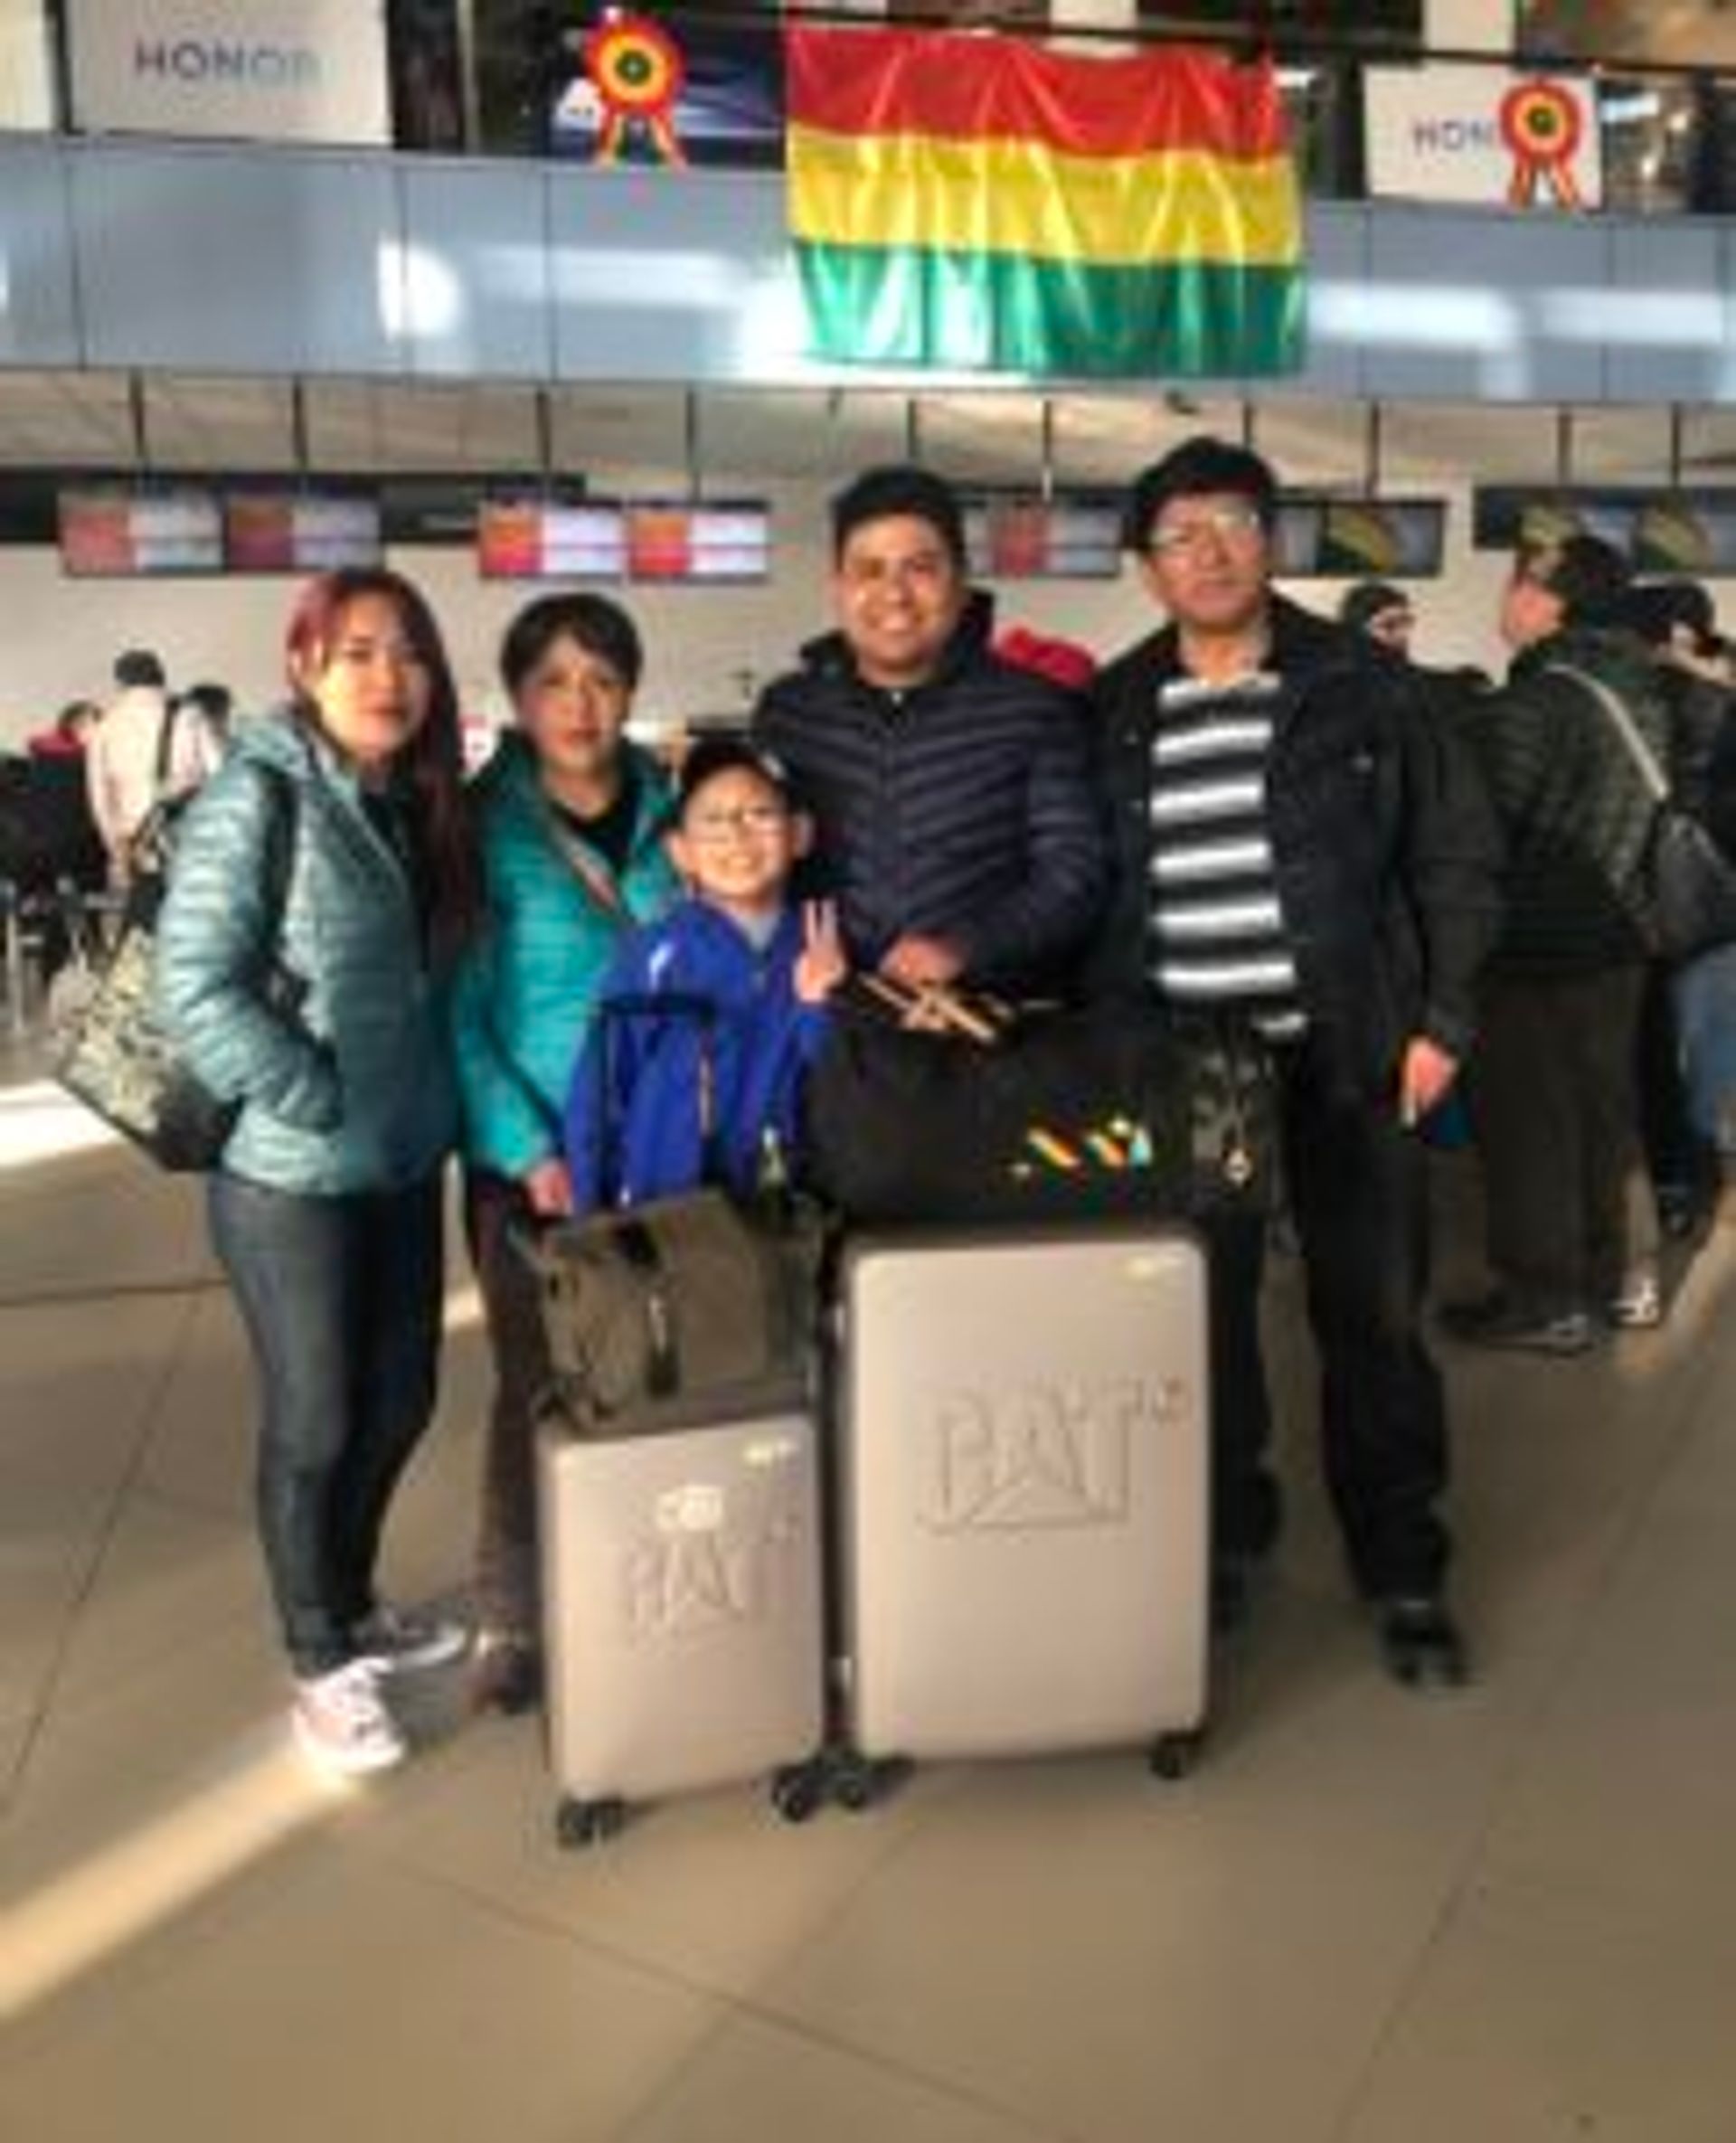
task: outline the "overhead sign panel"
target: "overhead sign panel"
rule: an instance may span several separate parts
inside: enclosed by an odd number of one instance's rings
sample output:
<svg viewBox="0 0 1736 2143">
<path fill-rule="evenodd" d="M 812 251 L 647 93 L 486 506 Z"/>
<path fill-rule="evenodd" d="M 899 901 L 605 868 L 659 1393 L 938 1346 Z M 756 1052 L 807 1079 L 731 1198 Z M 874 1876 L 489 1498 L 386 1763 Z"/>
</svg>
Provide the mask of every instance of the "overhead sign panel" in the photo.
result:
<svg viewBox="0 0 1736 2143">
<path fill-rule="evenodd" d="M 1595 85 L 1589 77 L 1516 72 L 1473 64 L 1430 64 L 1418 67 L 1369 67 L 1363 72 L 1368 188 L 1370 195 L 1570 212 L 1600 207 L 1603 187 L 1599 119 Z"/>
<path fill-rule="evenodd" d="M 247 139 L 384 145 L 392 139 L 384 0 L 132 0 L 123 8 L 108 0 L 66 0 L 74 124 L 87 132 L 119 131 Z"/>
</svg>

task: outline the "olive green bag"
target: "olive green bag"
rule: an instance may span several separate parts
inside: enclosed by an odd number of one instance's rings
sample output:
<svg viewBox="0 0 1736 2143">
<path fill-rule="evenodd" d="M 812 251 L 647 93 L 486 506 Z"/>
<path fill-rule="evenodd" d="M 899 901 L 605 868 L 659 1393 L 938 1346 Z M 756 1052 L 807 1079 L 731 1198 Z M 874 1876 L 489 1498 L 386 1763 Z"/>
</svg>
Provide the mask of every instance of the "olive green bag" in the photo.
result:
<svg viewBox="0 0 1736 2143">
<path fill-rule="evenodd" d="M 811 1398 L 824 1226 L 817 1210 L 789 1197 L 743 1203 L 717 1189 L 703 1190 L 556 1223 L 524 1241 L 537 1280 L 556 1396 L 580 1434 L 633 1436 L 797 1406 Z"/>
</svg>

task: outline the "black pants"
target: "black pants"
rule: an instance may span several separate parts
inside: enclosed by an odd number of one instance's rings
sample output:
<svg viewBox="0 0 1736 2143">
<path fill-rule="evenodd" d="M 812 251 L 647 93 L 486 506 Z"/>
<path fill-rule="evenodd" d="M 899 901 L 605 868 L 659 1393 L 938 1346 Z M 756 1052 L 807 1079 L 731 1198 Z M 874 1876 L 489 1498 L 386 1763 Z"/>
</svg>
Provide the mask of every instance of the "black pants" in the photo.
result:
<svg viewBox="0 0 1736 2143">
<path fill-rule="evenodd" d="M 441 1197 L 439 1174 L 402 1192 L 318 1197 L 272 1190 L 217 1172 L 208 1185 L 212 1236 L 249 1332 L 264 1406 L 256 1487 L 258 1522 L 285 1644 L 297 1674 L 313 1676 L 344 1665 L 356 1651 L 352 1631 L 373 1605 L 373 1578 L 386 1511 L 405 1464 L 429 1422 L 435 1401 L 443 1289 Z"/>
<path fill-rule="evenodd" d="M 1647 1266 L 1656 1251 L 1655 1232 L 1634 1193 L 1643 1179 L 1636 1082 L 1637 1037 L 1645 974 L 1637 965 L 1567 977 L 1489 977 L 1483 986 L 1481 1037 L 1473 1070 L 1472 1106 L 1486 1166 L 1487 1260 L 1501 1286 L 1525 1308 L 1544 1315 L 1599 1308 L 1617 1296 L 1629 1270 Z"/>
<path fill-rule="evenodd" d="M 1436 1507 L 1448 1482 L 1447 1437 L 1441 1381 L 1420 1336 L 1429 1264 L 1426 1155 L 1385 1105 L 1337 1103 L 1320 1088 L 1304 1051 L 1282 1052 L 1277 1067 L 1285 1163 L 1303 1257 L 1308 1316 L 1322 1369 L 1321 1417 L 1325 1474 L 1355 1583 L 1369 1595 L 1430 1591 L 1439 1585 L 1449 1555 L 1448 1536 Z M 1257 1323 L 1266 1231 L 1262 1216 L 1236 1214 L 1212 1225 L 1212 1372 L 1213 1383 L 1215 1534 L 1222 1551 L 1258 1547 L 1274 1491 L 1261 1467 L 1271 1420 Z"/>
<path fill-rule="evenodd" d="M 513 1242 L 514 1232 L 533 1222 L 529 1201 L 515 1180 L 477 1170 L 465 1178 L 465 1220 L 493 1356 L 495 1389 L 486 1436 L 476 1581 L 479 1617 L 486 1628 L 524 1641 L 534 1640 L 540 1626 L 537 1529 L 534 1471 L 534 1403 L 551 1374 L 537 1289 L 531 1269 Z"/>
</svg>

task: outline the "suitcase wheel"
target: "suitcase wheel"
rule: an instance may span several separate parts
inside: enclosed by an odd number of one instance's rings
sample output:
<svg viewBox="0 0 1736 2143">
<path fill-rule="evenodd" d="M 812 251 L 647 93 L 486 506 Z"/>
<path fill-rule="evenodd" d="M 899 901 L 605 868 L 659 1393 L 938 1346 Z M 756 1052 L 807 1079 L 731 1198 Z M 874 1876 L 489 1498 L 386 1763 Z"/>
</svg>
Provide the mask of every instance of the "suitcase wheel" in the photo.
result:
<svg viewBox="0 0 1736 2143">
<path fill-rule="evenodd" d="M 783 1768 L 775 1774 L 769 1787 L 770 1804 L 783 1820 L 791 1825 L 804 1823 L 818 1811 L 826 1799 L 827 1788 L 823 1759 L 816 1758 L 801 1764 Z"/>
<path fill-rule="evenodd" d="M 831 1791 L 838 1805 L 852 1812 L 864 1812 L 898 1789 L 912 1768 L 907 1760 L 897 1758 L 872 1760 L 850 1751 L 835 1756 Z"/>
<path fill-rule="evenodd" d="M 570 1797 L 562 1798 L 557 1806 L 554 1827 L 557 1841 L 564 1848 L 574 1848 L 606 1842 L 625 1828 L 627 1809 L 621 1799 L 610 1798 L 590 1801 Z"/>
<path fill-rule="evenodd" d="M 1148 1752 L 1148 1767 L 1153 1775 L 1166 1781 L 1177 1781 L 1188 1776 L 1195 1766 L 1203 1743 L 1203 1734 L 1194 1732 L 1168 1733 L 1159 1736 Z"/>
</svg>

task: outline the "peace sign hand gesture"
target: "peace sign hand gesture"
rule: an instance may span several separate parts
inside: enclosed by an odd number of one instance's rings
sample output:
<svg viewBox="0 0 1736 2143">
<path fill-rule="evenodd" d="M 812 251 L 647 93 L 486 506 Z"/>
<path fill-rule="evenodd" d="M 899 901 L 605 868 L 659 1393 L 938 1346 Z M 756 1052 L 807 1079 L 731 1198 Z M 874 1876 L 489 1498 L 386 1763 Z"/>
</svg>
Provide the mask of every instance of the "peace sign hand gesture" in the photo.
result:
<svg viewBox="0 0 1736 2143">
<path fill-rule="evenodd" d="M 824 1003 L 847 975 L 848 965 L 839 931 L 835 903 L 828 901 L 805 902 L 802 910 L 803 948 L 795 966 L 794 985 L 797 1000 L 810 1005 Z"/>
</svg>

